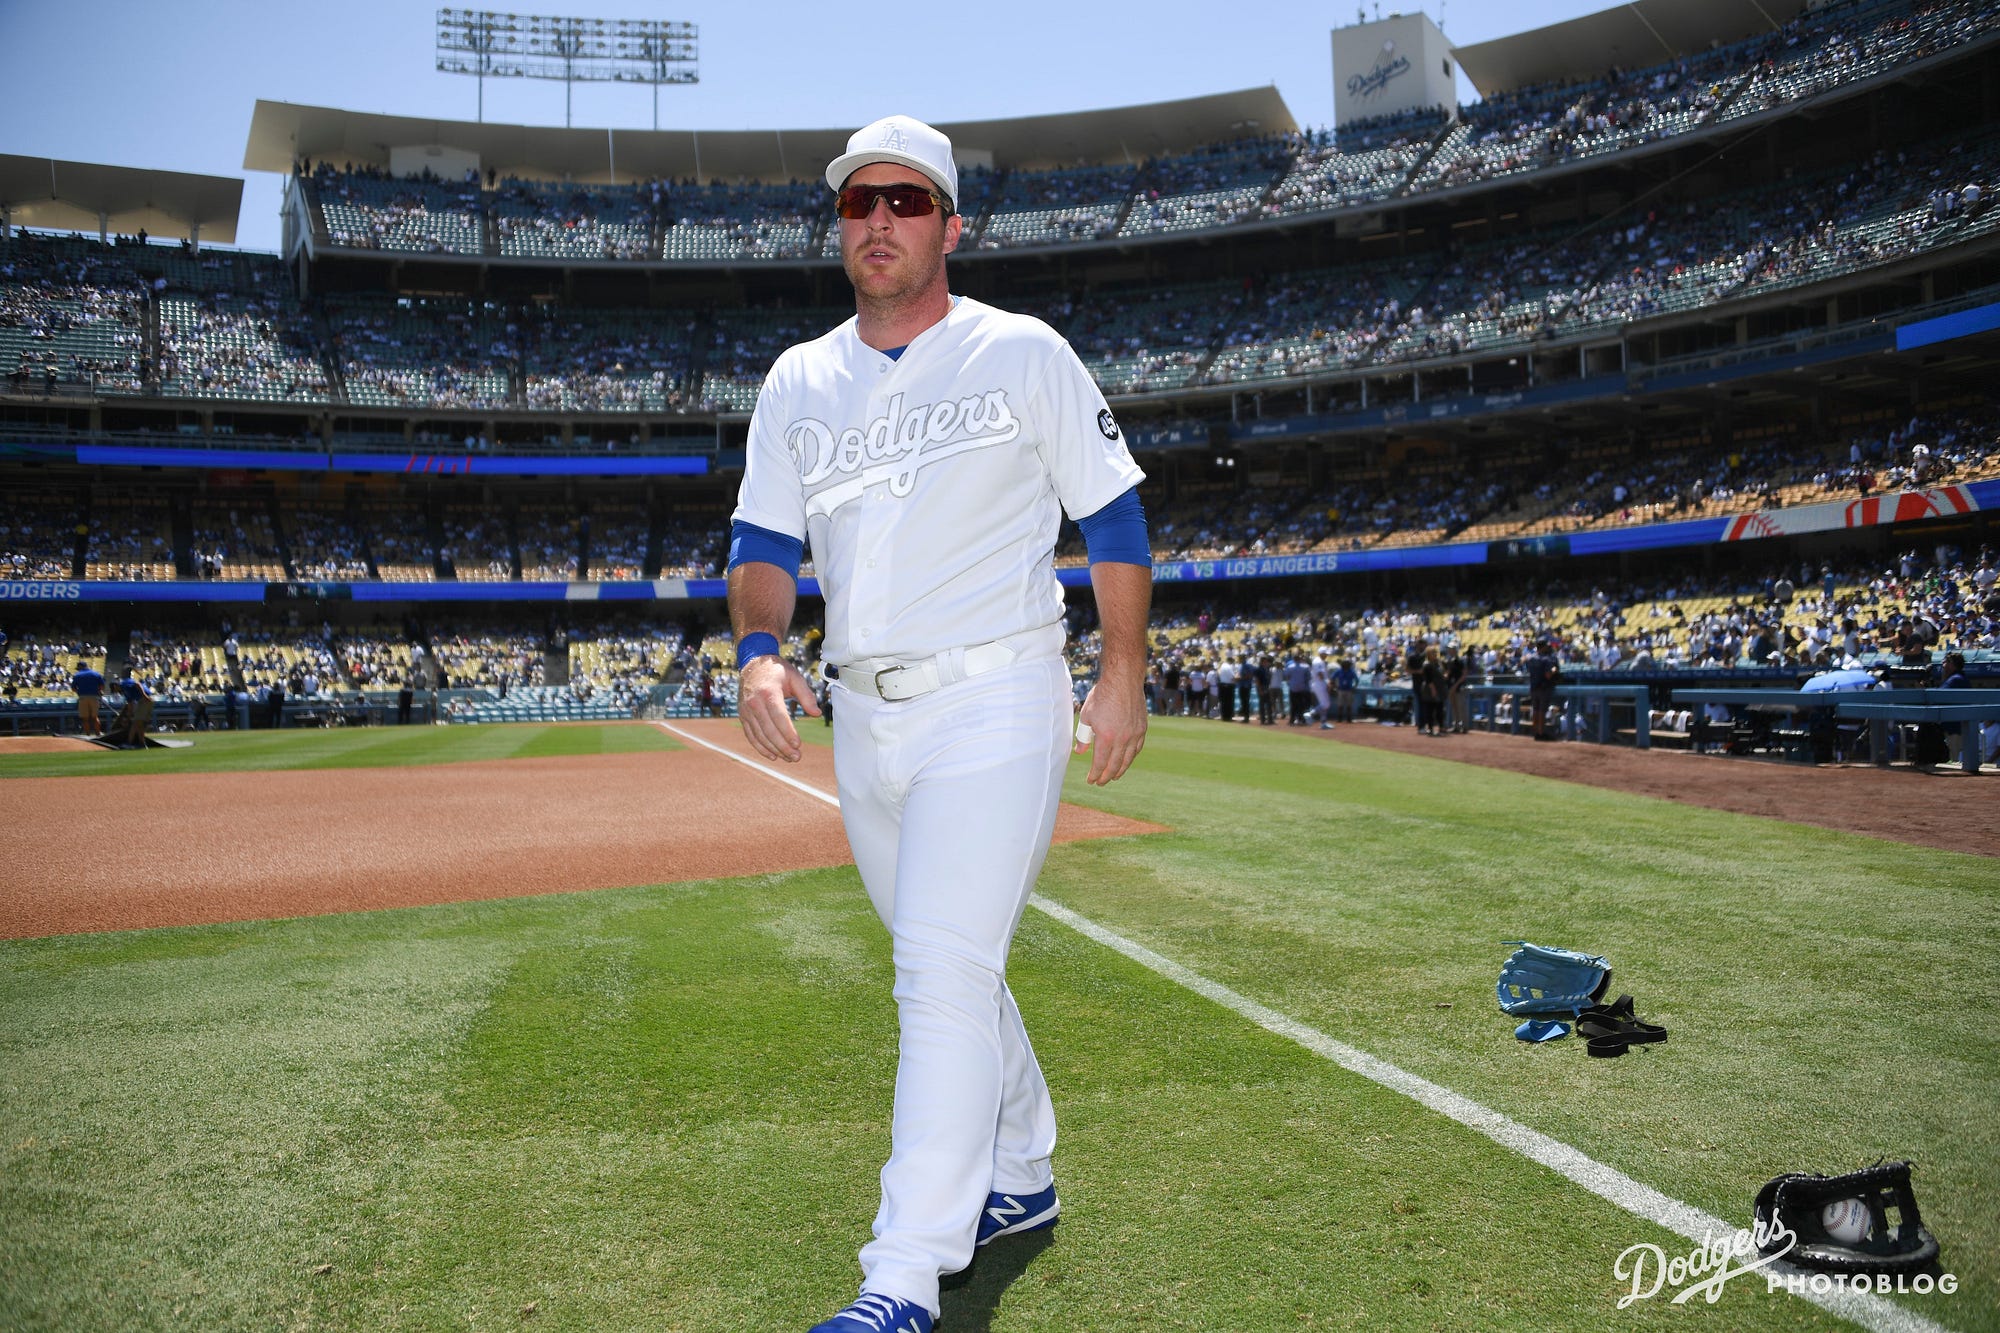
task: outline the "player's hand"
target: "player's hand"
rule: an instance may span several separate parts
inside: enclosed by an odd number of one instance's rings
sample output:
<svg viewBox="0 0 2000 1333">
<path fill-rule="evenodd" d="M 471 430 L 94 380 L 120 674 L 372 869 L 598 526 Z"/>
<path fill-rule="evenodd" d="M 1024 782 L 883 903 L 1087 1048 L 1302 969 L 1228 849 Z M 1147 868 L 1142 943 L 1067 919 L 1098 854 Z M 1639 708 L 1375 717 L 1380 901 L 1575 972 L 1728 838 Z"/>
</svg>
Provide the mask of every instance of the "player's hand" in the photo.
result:
<svg viewBox="0 0 2000 1333">
<path fill-rule="evenodd" d="M 1124 775 L 1143 747 L 1148 722 L 1142 685 L 1102 677 L 1088 692 L 1080 714 L 1080 722 L 1091 729 L 1091 739 L 1076 742 L 1073 753 L 1093 752 L 1087 782 L 1092 785 L 1106 785 Z"/>
<path fill-rule="evenodd" d="M 787 708 L 787 699 L 798 700 L 807 716 L 820 716 L 820 710 L 809 682 L 797 667 L 773 655 L 753 659 L 743 669 L 739 678 L 739 718 L 747 738 L 758 753 L 770 759 L 796 763 L 801 758 L 802 744 Z"/>
</svg>

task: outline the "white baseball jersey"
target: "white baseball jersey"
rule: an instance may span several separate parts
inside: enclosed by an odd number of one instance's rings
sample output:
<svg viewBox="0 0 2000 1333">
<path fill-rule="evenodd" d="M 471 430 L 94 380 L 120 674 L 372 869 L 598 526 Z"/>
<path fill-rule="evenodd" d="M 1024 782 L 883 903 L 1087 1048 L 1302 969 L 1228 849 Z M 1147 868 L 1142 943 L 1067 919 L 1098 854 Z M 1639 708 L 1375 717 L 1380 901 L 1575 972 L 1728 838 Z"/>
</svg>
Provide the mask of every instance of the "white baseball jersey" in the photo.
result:
<svg viewBox="0 0 2000 1333">
<path fill-rule="evenodd" d="M 745 473 L 734 519 L 807 541 L 826 602 L 825 656 L 838 664 L 880 658 L 910 661 L 1052 625 L 1062 618 L 1063 600 L 1052 562 L 1062 512 L 1087 517 L 1143 479 L 1100 392 L 1068 344 L 1042 321 L 958 297 L 946 318 L 924 331 L 895 360 L 861 342 L 853 319 L 780 355 L 762 387 L 749 432 Z"/>
</svg>

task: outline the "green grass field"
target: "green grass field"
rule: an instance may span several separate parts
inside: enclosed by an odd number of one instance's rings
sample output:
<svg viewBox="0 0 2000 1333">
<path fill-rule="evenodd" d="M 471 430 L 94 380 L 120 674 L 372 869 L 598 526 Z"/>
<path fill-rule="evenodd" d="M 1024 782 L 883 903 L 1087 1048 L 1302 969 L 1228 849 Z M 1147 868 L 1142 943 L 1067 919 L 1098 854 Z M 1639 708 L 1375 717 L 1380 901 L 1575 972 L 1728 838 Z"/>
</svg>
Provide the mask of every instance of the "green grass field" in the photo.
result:
<svg viewBox="0 0 2000 1333">
<path fill-rule="evenodd" d="M 285 921 L 0 944 L 0 1329 L 800 1329 L 851 1298 L 885 1147 L 895 1034 L 887 946 L 850 869 Z M 1126 780 L 1100 791 L 1073 765 L 1068 799 L 1171 826 L 1168 834 L 1067 845 L 1053 851 L 1040 893 L 1247 996 L 1540 1130 L 1666 1194 L 1741 1224 L 1768 1176 L 1906 1157 L 1959 1292 L 1897 1302 L 1952 1329 L 2000 1329 L 2000 875 L 1991 861 L 1286 735 L 1169 720 Z M 1714 1304 L 1616 1306 L 1615 1256 L 1642 1240 L 1679 1255 L 1691 1246 L 1449 1120 L 1333 1065 L 1031 910 L 1010 973 L 1058 1102 L 1064 1222 L 1048 1235 L 995 1246 L 945 1298 L 944 1330 L 1192 1330 L 1842 1327 L 1832 1315 L 1743 1277 Z M 1576 1039 L 1530 1048 L 1492 999 L 1505 941 L 1521 937 L 1601 951 L 1670 1043 L 1614 1061 L 1588 1060 Z M 256 766 L 287 766 L 278 750 L 245 752 Z"/>
</svg>

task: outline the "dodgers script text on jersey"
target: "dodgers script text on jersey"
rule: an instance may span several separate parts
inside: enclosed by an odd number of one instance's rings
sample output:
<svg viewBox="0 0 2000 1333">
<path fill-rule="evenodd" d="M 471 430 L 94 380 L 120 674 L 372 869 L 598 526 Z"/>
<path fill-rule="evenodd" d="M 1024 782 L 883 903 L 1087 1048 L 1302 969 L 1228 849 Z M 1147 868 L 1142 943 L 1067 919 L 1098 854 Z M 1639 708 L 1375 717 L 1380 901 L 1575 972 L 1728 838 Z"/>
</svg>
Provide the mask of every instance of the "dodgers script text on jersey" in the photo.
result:
<svg viewBox="0 0 2000 1333">
<path fill-rule="evenodd" d="M 807 541 L 827 602 L 825 656 L 838 663 L 877 658 L 914 659 L 1051 625 L 1062 619 L 1062 595 L 1051 561 L 1062 512 L 1086 517 L 1142 480 L 1098 388 L 1068 345 L 1047 324 L 959 297 L 947 317 L 923 332 L 895 359 L 862 343 L 853 320 L 780 356 L 765 382 L 752 423 L 737 519 Z"/>
</svg>

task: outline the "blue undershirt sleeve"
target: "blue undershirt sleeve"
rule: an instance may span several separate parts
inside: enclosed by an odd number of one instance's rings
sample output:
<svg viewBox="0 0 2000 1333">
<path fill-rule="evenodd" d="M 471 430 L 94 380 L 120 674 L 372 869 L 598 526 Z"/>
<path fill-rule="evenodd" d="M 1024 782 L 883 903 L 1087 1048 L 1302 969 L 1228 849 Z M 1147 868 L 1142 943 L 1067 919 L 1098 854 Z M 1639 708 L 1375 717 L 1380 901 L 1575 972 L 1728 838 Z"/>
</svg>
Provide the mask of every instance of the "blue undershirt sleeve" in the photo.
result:
<svg viewBox="0 0 2000 1333">
<path fill-rule="evenodd" d="M 1117 496 L 1094 513 L 1076 520 L 1085 540 L 1089 563 L 1111 562 L 1132 564 L 1151 567 L 1152 561 L 1146 518 L 1136 486 Z"/>
<path fill-rule="evenodd" d="M 804 544 L 802 540 L 736 519 L 732 524 L 727 568 L 732 569 L 746 562 L 769 563 L 785 569 L 796 578 L 802 562 Z"/>
</svg>

